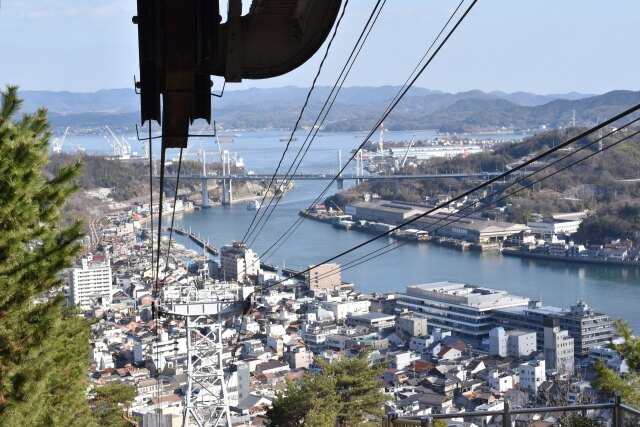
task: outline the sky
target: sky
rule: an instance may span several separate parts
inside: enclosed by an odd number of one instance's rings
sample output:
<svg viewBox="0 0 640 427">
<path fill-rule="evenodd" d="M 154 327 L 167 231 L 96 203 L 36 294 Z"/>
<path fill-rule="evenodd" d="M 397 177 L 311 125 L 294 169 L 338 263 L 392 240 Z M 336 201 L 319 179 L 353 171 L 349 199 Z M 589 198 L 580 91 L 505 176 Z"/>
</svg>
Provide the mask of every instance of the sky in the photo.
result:
<svg viewBox="0 0 640 427">
<path fill-rule="evenodd" d="M 636 0 L 479 0 L 470 14 L 416 84 L 429 89 L 455 92 L 475 89 L 511 92 L 522 91 L 546 94 L 571 92 L 602 93 L 616 89 L 639 90 L 640 57 L 636 52 L 640 36 L 638 25 L 640 3 Z M 138 74 L 137 31 L 131 20 L 136 8 L 136 0 L 0 0 L 0 85 L 17 83 L 22 89 L 85 92 L 114 88 L 132 87 L 134 74 Z M 387 0 L 379 20 L 345 86 L 377 86 L 402 84 L 457 4 L 457 0 Z M 323 85 L 333 84 L 376 0 L 350 0 L 343 20 L 319 81 Z M 286 75 L 266 80 L 246 80 L 239 84 L 227 85 L 226 91 L 253 87 L 310 86 L 324 47 L 309 62 Z M 220 87 L 221 78 L 214 78 L 215 86 Z"/>
</svg>

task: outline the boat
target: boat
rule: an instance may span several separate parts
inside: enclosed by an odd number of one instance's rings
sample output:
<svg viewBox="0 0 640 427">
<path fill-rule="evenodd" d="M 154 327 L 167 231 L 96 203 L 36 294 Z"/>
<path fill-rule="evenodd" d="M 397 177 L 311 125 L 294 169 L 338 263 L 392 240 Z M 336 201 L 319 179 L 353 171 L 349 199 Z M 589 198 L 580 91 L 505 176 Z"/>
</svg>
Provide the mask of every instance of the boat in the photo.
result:
<svg viewBox="0 0 640 427">
<path fill-rule="evenodd" d="M 285 138 L 280 138 L 279 141 L 282 142 L 288 142 L 289 140 L 289 138 L 287 137 L 283 137 Z M 298 139 L 298 138 L 294 136 L 295 137 L 291 138 L 291 141 L 297 141 Z"/>
<path fill-rule="evenodd" d="M 247 210 L 257 210 L 261 207 L 261 203 L 260 202 L 256 200 L 251 200 L 247 205 Z"/>
<path fill-rule="evenodd" d="M 234 166 L 239 169 L 244 169 L 244 162 L 242 157 L 238 157 L 237 153 L 236 153 L 232 160 L 233 160 Z"/>
</svg>

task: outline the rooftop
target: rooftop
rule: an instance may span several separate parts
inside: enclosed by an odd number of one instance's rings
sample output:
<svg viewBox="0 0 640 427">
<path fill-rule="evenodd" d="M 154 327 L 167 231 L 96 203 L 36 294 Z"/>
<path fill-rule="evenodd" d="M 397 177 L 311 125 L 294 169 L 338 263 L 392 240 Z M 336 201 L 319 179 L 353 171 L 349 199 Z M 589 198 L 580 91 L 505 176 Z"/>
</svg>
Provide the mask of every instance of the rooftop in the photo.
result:
<svg viewBox="0 0 640 427">
<path fill-rule="evenodd" d="M 451 303 L 456 305 L 460 305 L 474 307 L 481 311 L 492 309 L 514 307 L 522 306 L 526 307 L 530 299 L 509 294 L 505 291 L 459 283 L 444 281 L 417 285 L 407 286 L 407 294 L 412 296 Z"/>
</svg>

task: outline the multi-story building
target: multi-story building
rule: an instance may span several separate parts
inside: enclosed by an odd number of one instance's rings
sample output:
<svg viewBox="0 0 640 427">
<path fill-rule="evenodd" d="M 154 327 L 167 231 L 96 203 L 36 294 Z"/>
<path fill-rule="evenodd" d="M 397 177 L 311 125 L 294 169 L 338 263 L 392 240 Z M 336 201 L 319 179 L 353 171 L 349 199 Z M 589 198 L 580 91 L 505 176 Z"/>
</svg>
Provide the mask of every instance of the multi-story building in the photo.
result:
<svg viewBox="0 0 640 427">
<path fill-rule="evenodd" d="M 341 286 L 341 268 L 340 264 L 334 263 L 327 263 L 329 264 L 316 265 L 318 266 L 313 265 L 309 266 L 309 270 L 307 278 L 307 284 L 310 290 L 319 289 L 323 289 L 328 292 L 332 292 L 336 286 Z"/>
<path fill-rule="evenodd" d="M 411 337 L 428 335 L 428 322 L 427 317 L 415 315 L 412 311 L 404 310 L 397 314 L 396 319 L 396 332 L 405 332 Z"/>
<path fill-rule="evenodd" d="M 501 326 L 537 332 L 538 347 L 542 349 L 544 336 L 544 320 L 551 318 L 559 319 L 560 327 L 568 331 L 569 335 L 574 339 L 576 357 L 586 357 L 590 348 L 607 344 L 613 336 L 613 322 L 607 314 L 598 313 L 589 308 L 585 302 L 579 301 L 568 309 L 564 309 L 550 306 L 542 306 L 538 301 L 533 301 L 527 306 L 502 309 L 498 309 L 493 312 L 493 316 L 496 326 Z"/>
<path fill-rule="evenodd" d="M 521 389 L 531 391 L 534 395 L 537 394 L 539 386 L 546 380 L 546 364 L 544 359 L 534 359 L 521 364 L 519 365 L 519 384 Z"/>
<path fill-rule="evenodd" d="M 433 283 L 408 286 L 405 294 L 400 294 L 397 303 L 397 311 L 405 308 L 413 311 L 417 315 L 427 317 L 429 324 L 429 328 L 439 328 L 451 330 L 458 336 L 479 341 L 487 336 L 493 326 L 492 311 L 501 308 L 526 307 L 529 302 L 527 298 L 515 296 L 504 291 L 458 283 L 446 282 Z"/>
<path fill-rule="evenodd" d="M 318 323 L 314 322 L 312 323 L 304 323 L 301 330 L 301 337 L 304 341 L 305 345 L 314 353 L 317 354 L 326 348 L 326 344 L 327 336 L 338 333 L 340 328 L 332 322 Z"/>
<path fill-rule="evenodd" d="M 382 313 L 369 312 L 371 313 L 357 314 L 351 314 L 347 316 L 347 324 L 355 326 L 364 326 L 371 330 L 392 332 L 395 327 L 395 316 Z"/>
<path fill-rule="evenodd" d="M 233 281 L 243 281 L 246 276 L 257 276 L 260 265 L 260 260 L 257 254 L 256 254 L 242 242 L 233 242 L 233 244 L 222 247 L 220 251 L 220 273 L 224 280 Z"/>
<path fill-rule="evenodd" d="M 87 310 L 99 305 L 106 308 L 110 307 L 112 295 L 112 272 L 108 258 L 99 261 L 89 256 L 82 259 L 81 267 L 71 269 L 69 277 L 70 281 L 70 303 L 73 305 L 79 305 L 81 309 Z"/>
<path fill-rule="evenodd" d="M 358 300 L 332 301 L 322 301 L 320 304 L 323 309 L 333 313 L 335 321 L 341 321 L 346 319 L 348 315 L 355 315 L 369 313 L 369 309 L 371 304 L 369 300 L 365 299 Z"/>
<path fill-rule="evenodd" d="M 574 366 L 574 339 L 569 336 L 569 332 L 565 330 L 561 330 L 559 319 L 555 318 L 550 318 L 545 320 L 544 325 L 544 350 L 545 360 L 547 364 L 547 368 L 563 374 L 572 374 Z"/>
<path fill-rule="evenodd" d="M 527 356 L 536 351 L 537 345 L 536 333 L 532 331 L 513 330 L 507 331 L 501 327 L 496 327 L 489 332 L 489 354 L 502 356 L 503 357 L 509 356 L 520 357 Z"/>
</svg>

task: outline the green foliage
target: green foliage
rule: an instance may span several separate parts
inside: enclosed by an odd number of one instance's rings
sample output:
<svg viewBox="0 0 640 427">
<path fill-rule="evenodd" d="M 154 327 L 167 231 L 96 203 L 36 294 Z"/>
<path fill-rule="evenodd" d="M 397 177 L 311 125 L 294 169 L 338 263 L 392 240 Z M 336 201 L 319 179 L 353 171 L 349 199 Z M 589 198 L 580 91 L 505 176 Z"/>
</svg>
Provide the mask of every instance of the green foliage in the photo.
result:
<svg viewBox="0 0 640 427">
<path fill-rule="evenodd" d="M 74 309 L 65 308 L 65 299 L 60 295 L 37 304 L 34 299 L 63 285 L 58 275 L 63 268 L 69 266 L 80 247 L 76 242 L 81 235 L 81 224 L 77 223 L 66 229 L 58 228 L 60 209 L 67 198 L 77 188 L 73 183 L 79 175 L 81 165 L 77 162 L 59 168 L 58 173 L 46 181 L 41 175 L 46 164 L 50 133 L 45 109 L 15 120 L 21 101 L 17 96 L 17 87 L 9 86 L 1 92 L 0 115 L 0 421 L 6 426 L 84 426 L 93 425 L 85 394 L 87 382 L 89 326 Z"/>
<path fill-rule="evenodd" d="M 599 427 L 602 425 L 598 421 L 589 418 L 585 416 L 577 415 L 571 417 L 567 425 L 571 427 Z"/>
<path fill-rule="evenodd" d="M 83 162 L 85 166 L 79 180 L 80 187 L 84 189 L 107 188 L 113 188 L 112 197 L 117 201 L 122 201 L 145 194 L 148 184 L 149 176 L 148 163 L 143 162 L 123 161 L 108 158 L 104 156 L 84 155 L 76 155 L 61 153 L 51 157 L 50 163 L 46 166 L 46 170 L 51 173 L 56 173 L 67 164 L 76 159 Z"/>
<path fill-rule="evenodd" d="M 612 344 L 610 347 L 619 352 L 622 358 L 626 361 L 629 368 L 629 373 L 623 378 L 614 371 L 608 367 L 600 360 L 596 365 L 596 378 L 593 382 L 592 385 L 603 394 L 610 397 L 616 392 L 621 392 L 624 403 L 636 407 L 640 407 L 640 338 L 634 337 L 628 322 L 618 319 L 615 324 L 617 331 L 624 340 L 623 344 Z"/>
<path fill-rule="evenodd" d="M 91 410 L 99 426 L 112 427 L 117 427 L 131 425 L 123 417 L 123 411 L 129 407 L 136 397 L 137 393 L 134 387 L 130 385 L 121 383 L 110 383 L 96 388 L 92 392 L 93 397 L 90 402 Z"/>
<path fill-rule="evenodd" d="M 627 201 L 622 203 L 615 203 L 608 205 L 604 205 L 582 222 L 578 231 L 575 236 L 576 240 L 581 241 L 588 241 L 595 244 L 600 244 L 612 239 L 630 237 L 640 234 L 640 204 L 636 201 Z"/>
<path fill-rule="evenodd" d="M 300 382 L 296 384 L 289 382 L 285 391 L 278 394 L 267 414 L 273 427 L 285 427 L 302 425 L 315 426 L 360 426 L 367 418 L 377 418 L 381 416 L 384 395 L 379 391 L 382 385 L 379 377 L 384 369 L 382 365 L 370 365 L 366 353 L 362 353 L 356 357 L 343 357 L 331 363 L 318 359 L 322 374 L 306 374 Z"/>
<path fill-rule="evenodd" d="M 446 421 L 439 419 L 437 419 L 433 421 L 433 427 L 447 427 L 448 425 Z"/>
</svg>

